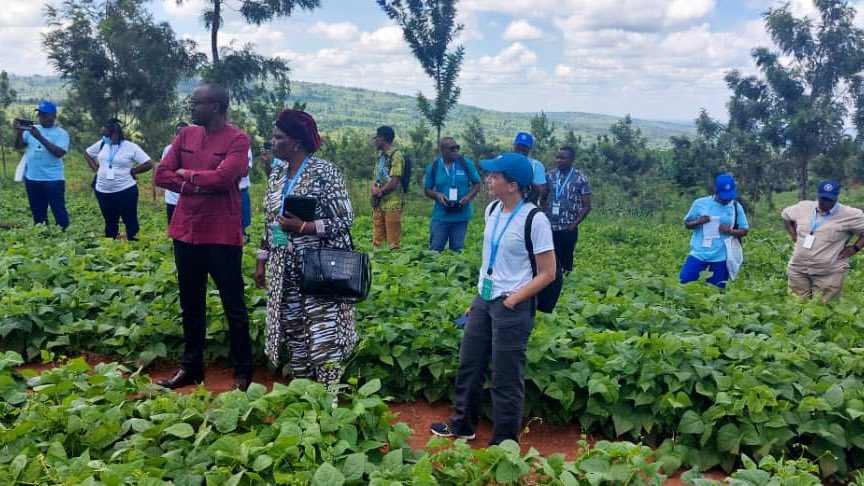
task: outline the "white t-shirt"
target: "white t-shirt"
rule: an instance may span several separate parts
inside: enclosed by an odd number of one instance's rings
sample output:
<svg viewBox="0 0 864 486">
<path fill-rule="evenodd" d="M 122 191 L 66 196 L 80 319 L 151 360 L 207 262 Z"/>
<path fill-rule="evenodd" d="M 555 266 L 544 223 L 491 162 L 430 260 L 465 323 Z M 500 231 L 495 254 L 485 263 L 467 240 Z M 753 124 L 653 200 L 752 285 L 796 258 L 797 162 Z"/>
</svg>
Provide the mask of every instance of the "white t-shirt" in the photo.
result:
<svg viewBox="0 0 864 486">
<path fill-rule="evenodd" d="M 241 190 L 248 189 L 251 185 L 251 181 L 247 171 L 247 175 L 240 179 L 238 187 Z M 248 167 L 251 169 L 253 165 L 253 155 L 251 149 L 248 152 Z"/>
<path fill-rule="evenodd" d="M 177 205 L 179 198 L 179 194 L 173 191 L 165 190 L 164 195 L 165 203 L 172 205 Z M 164 149 L 160 160 L 164 160 L 171 148 L 173 144 L 168 144 Z"/>
<path fill-rule="evenodd" d="M 86 153 L 97 160 L 99 164 L 95 189 L 101 193 L 116 193 L 136 185 L 136 181 L 131 175 L 130 171 L 135 166 L 149 161 L 150 157 L 136 144 L 127 140 L 121 141 L 120 146 L 104 143 L 100 140 L 86 149 Z M 109 166 L 113 167 L 114 179 L 108 179 L 109 171 Z M 110 156 L 114 153 L 113 162 Z"/>
<path fill-rule="evenodd" d="M 527 216 L 536 205 L 526 202 L 513 219 L 502 238 L 493 269 L 492 279 L 493 283 L 492 299 L 496 299 L 505 293 L 512 293 L 528 284 L 533 278 L 529 256 L 526 249 L 524 235 Z M 534 215 L 531 231 L 531 237 L 535 255 L 555 250 L 550 222 L 545 214 L 541 211 Z M 504 203 L 498 202 L 495 209 L 489 214 L 492 202 L 485 210 L 485 224 L 482 263 L 478 280 L 478 292 L 482 292 L 483 280 L 486 276 L 491 253 L 493 227 L 497 215 L 501 213 Z M 496 235 L 500 234 L 511 214 L 502 214 L 500 220 Z"/>
</svg>

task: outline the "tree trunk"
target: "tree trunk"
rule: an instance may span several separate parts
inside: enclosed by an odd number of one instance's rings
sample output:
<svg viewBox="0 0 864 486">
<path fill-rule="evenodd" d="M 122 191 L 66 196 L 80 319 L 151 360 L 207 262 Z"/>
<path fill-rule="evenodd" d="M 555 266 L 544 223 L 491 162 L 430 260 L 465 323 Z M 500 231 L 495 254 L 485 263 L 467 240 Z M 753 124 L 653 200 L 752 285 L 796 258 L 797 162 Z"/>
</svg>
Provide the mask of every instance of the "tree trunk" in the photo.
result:
<svg viewBox="0 0 864 486">
<path fill-rule="evenodd" d="M 5 145 L 0 145 L 0 157 L 2 157 L 3 175 L 5 177 L 7 176 L 6 159 L 6 149 Z"/>
<path fill-rule="evenodd" d="M 798 199 L 799 201 L 807 199 L 808 169 L 808 159 L 804 156 L 799 156 L 796 161 L 796 165 L 798 172 L 797 176 L 798 190 Z"/>
<path fill-rule="evenodd" d="M 222 0 L 214 0 L 213 5 L 214 5 L 213 16 L 211 27 L 211 40 L 212 62 L 215 68 L 219 61 L 218 38 L 218 32 L 220 28 L 221 14 L 221 6 Z"/>
</svg>

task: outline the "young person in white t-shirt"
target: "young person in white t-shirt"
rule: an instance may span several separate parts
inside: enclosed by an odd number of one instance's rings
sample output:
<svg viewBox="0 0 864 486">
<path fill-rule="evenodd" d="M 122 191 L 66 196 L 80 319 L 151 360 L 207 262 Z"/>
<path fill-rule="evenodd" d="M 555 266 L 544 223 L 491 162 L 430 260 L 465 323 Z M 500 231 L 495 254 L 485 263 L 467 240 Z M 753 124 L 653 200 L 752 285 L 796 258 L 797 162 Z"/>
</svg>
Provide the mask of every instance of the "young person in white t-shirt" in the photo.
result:
<svg viewBox="0 0 864 486">
<path fill-rule="evenodd" d="M 139 230 L 137 207 L 139 194 L 136 179 L 137 175 L 152 169 L 153 165 L 149 156 L 136 144 L 125 139 L 120 121 L 111 118 L 101 129 L 102 139 L 87 148 L 85 155 L 88 163 L 96 172 L 95 192 L 105 223 L 105 237 L 117 238 L 119 234 L 119 221 L 122 216 L 126 230 L 127 238 L 134 241 Z"/>
<path fill-rule="evenodd" d="M 179 200 L 179 194 L 175 192 L 166 189 L 164 192 L 164 198 L 166 205 L 166 211 L 168 223 L 170 224 L 174 211 Z M 185 122 L 179 122 L 175 127 L 175 133 L 174 131 L 175 138 L 179 134 L 181 129 L 189 126 L 189 124 Z M 168 144 L 164 149 L 161 156 L 160 161 L 166 157 L 172 146 L 172 144 Z"/>
<path fill-rule="evenodd" d="M 490 194 L 498 199 L 486 207 L 482 262 L 478 284 L 478 293 L 466 314 L 468 318 L 461 347 L 459 368 L 456 380 L 456 413 L 445 422 L 430 425 L 431 433 L 445 437 L 473 439 L 478 422 L 489 363 L 492 363 L 493 434 L 490 444 L 498 444 L 508 439 L 518 441 L 521 425 L 525 388 L 524 383 L 525 355 L 528 339 L 533 328 L 536 304 L 534 297 L 555 279 L 556 263 L 551 225 L 544 213 L 538 211 L 533 218 L 530 235 L 538 271 L 533 275 L 525 239 L 527 217 L 536 206 L 525 199 L 533 179 L 533 170 L 530 161 L 520 153 L 505 153 L 495 159 L 481 161 L 481 167 L 489 173 L 486 180 Z"/>
</svg>

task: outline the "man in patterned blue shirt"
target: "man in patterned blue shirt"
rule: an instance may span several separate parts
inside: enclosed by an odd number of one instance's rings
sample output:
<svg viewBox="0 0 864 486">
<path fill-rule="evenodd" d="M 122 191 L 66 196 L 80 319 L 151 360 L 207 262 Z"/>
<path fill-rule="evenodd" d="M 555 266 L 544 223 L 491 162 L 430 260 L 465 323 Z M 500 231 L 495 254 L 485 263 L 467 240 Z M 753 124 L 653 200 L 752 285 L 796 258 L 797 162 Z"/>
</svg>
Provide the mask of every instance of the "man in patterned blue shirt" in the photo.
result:
<svg viewBox="0 0 864 486">
<path fill-rule="evenodd" d="M 544 202 L 542 206 L 551 223 L 555 248 L 556 257 L 565 272 L 571 272 L 573 268 L 573 256 L 578 236 L 578 227 L 591 210 L 591 188 L 588 179 L 579 171 L 573 167 L 575 156 L 575 149 L 569 146 L 565 146 L 560 148 L 556 155 L 557 168 L 550 171 L 546 174 L 546 184 L 548 188 Z"/>
</svg>

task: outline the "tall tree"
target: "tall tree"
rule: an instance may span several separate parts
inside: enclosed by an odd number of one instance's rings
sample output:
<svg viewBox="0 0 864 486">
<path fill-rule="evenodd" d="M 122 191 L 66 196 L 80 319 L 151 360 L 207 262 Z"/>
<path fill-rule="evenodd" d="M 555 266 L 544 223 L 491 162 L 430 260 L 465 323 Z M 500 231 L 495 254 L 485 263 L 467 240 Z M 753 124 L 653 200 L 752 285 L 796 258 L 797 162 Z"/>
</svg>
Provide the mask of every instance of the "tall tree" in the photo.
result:
<svg viewBox="0 0 864 486">
<path fill-rule="evenodd" d="M 276 96 L 287 89 L 289 68 L 285 61 L 275 57 L 271 58 L 254 53 L 252 44 L 246 44 L 240 48 L 233 46 L 219 47 L 219 34 L 224 22 L 223 14 L 226 9 L 238 12 L 247 23 L 258 26 L 276 19 L 288 17 L 297 9 L 310 11 L 320 7 L 322 0 L 207 0 L 201 18 L 205 26 L 210 32 L 211 64 L 202 73 L 203 78 L 219 82 L 228 88 L 233 98 L 240 101 L 246 101 L 256 94 L 260 94 L 260 88 L 264 87 L 266 81 L 271 80 L 276 84 Z M 192 0 L 175 0 L 178 5 Z"/>
<path fill-rule="evenodd" d="M 450 51 L 450 45 L 464 28 L 462 24 L 456 23 L 456 0 L 377 0 L 378 5 L 386 14 L 400 26 L 406 41 L 427 75 L 432 79 L 436 93 L 436 98 L 432 102 L 419 91 L 417 96 L 418 108 L 436 129 L 436 140 L 440 139 L 442 128 L 451 109 L 455 106 L 461 93 L 457 80 L 464 57 L 464 46 L 459 46 Z"/>
<path fill-rule="evenodd" d="M 549 164 L 557 151 L 557 139 L 554 134 L 555 124 L 549 120 L 544 110 L 540 114 L 536 114 L 530 121 L 530 130 L 533 137 L 534 141 L 531 153 L 532 157 Z"/>
<path fill-rule="evenodd" d="M 783 153 L 794 165 L 799 199 L 807 197 L 809 164 L 814 158 L 832 153 L 844 141 L 843 132 L 845 122 L 851 117 L 860 133 L 864 128 L 864 43 L 864 31 L 854 25 L 855 11 L 846 0 L 815 0 L 819 16 L 818 21 L 794 16 L 788 3 L 780 7 L 769 9 L 764 16 L 766 28 L 778 50 L 774 51 L 764 47 L 755 48 L 753 58 L 764 77 L 772 105 L 771 114 L 776 119 L 770 123 L 778 127 L 785 146 Z"/>
<path fill-rule="evenodd" d="M 472 115 L 465 127 L 461 135 L 461 142 L 467 147 L 463 153 L 471 156 L 477 164 L 481 160 L 493 158 L 496 153 L 496 148 L 491 144 L 487 143 L 485 132 L 478 115 Z"/>
<path fill-rule="evenodd" d="M 3 175 L 6 176 L 6 151 L 11 141 L 14 137 L 11 126 L 11 121 L 7 116 L 7 110 L 17 97 L 16 91 L 10 87 L 9 77 L 6 71 L 0 71 L 0 157 L 2 157 Z"/>
<path fill-rule="evenodd" d="M 674 136 L 669 139 L 672 145 L 671 177 L 678 185 L 684 187 L 691 187 L 712 188 L 714 176 L 720 171 L 726 168 L 726 155 L 727 136 L 726 127 L 714 119 L 703 108 L 695 122 L 696 130 L 696 137 L 692 140 L 685 136 Z"/>
<path fill-rule="evenodd" d="M 732 93 L 730 100 L 727 105 L 729 116 L 726 139 L 729 159 L 742 190 L 753 204 L 763 197 L 767 199 L 769 207 L 773 209 L 773 192 L 787 188 L 792 180 L 789 162 L 783 155 L 782 151 L 786 143 L 783 131 L 783 117 L 776 114 L 775 110 L 779 108 L 767 83 L 754 76 L 743 77 L 735 70 L 726 75 L 725 80 Z"/>
<path fill-rule="evenodd" d="M 164 123 L 169 126 L 176 115 L 170 108 L 178 106 L 176 90 L 179 80 L 192 76 L 203 57 L 195 52 L 195 44 L 191 41 L 178 39 L 167 22 L 157 23 L 145 8 L 143 0 L 110 0 L 101 2 L 89 0 L 68 0 L 58 8 L 45 7 L 50 30 L 43 35 L 43 43 L 50 62 L 69 89 L 68 103 L 79 107 L 90 116 L 90 131 L 108 118 L 116 117 L 125 121 L 130 132 L 153 123 Z M 158 149 L 159 140 L 144 140 L 148 150 Z"/>
</svg>

